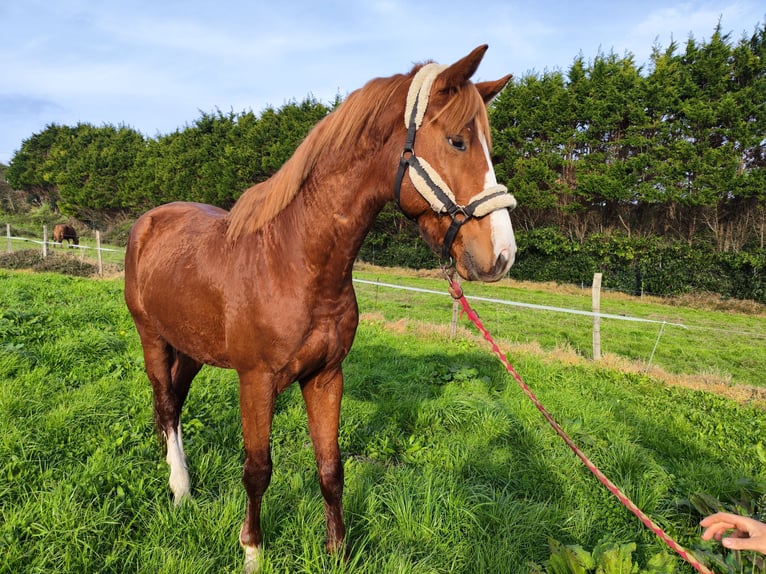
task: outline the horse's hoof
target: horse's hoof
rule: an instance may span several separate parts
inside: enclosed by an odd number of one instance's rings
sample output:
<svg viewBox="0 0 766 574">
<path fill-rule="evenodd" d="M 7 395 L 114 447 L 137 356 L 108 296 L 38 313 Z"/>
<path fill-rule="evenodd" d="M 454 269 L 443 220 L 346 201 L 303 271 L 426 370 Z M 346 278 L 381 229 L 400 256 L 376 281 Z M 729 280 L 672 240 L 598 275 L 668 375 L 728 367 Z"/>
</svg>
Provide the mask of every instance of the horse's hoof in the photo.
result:
<svg viewBox="0 0 766 574">
<path fill-rule="evenodd" d="M 173 502 L 175 507 L 177 507 L 181 506 L 184 502 L 186 500 L 190 497 L 190 493 L 188 491 L 179 495 L 174 493 L 174 497 Z"/>
</svg>

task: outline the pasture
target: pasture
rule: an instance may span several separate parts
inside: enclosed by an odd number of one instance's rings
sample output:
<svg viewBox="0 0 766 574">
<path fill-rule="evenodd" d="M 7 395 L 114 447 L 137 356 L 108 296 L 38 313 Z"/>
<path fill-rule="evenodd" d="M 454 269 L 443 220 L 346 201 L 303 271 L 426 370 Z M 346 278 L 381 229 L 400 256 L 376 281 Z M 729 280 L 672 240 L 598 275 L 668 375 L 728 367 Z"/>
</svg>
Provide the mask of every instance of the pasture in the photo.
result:
<svg viewBox="0 0 766 574">
<path fill-rule="evenodd" d="M 447 336 L 451 300 L 357 286 L 363 317 L 354 346 L 344 364 L 346 376 L 340 434 L 346 478 L 345 507 L 350 553 L 348 563 L 325 554 L 323 508 L 301 395 L 295 385 L 278 398 L 271 441 L 275 472 L 264 500 L 265 572 L 434 573 L 536 572 L 545 570 L 553 540 L 591 550 L 599 544 L 637 544 L 633 559 L 643 567 L 664 552 L 674 572 L 692 572 L 596 481 L 552 431 L 469 327 Z M 145 376 L 140 345 L 122 297 L 122 279 L 97 280 L 0 270 L 0 572 L 90 572 L 213 573 L 241 571 L 242 555 L 237 538 L 246 496 L 241 484 L 242 447 L 235 373 L 205 367 L 193 384 L 184 412 L 184 438 L 192 480 L 192 498 L 176 509 L 167 486 L 168 468 L 153 428 L 150 386 Z M 708 391 L 675 386 L 609 361 L 593 364 L 576 353 L 558 354 L 553 349 L 577 345 L 584 336 L 565 319 L 544 320 L 531 310 L 500 310 L 476 305 L 489 328 L 495 331 L 519 373 L 588 456 L 646 512 L 682 544 L 712 558 L 721 555 L 720 546 L 700 543 L 694 502 L 703 499 L 764 510 L 766 485 L 766 419 L 762 403 L 732 400 Z M 726 338 L 705 331 L 699 340 L 668 339 L 674 351 L 656 359 L 666 371 L 704 380 L 713 374 L 730 385 L 764 386 L 751 364 L 763 365 L 764 344 L 736 345 L 730 356 L 698 373 L 693 366 L 708 363 L 712 348 L 727 349 Z M 644 360 L 655 339 L 626 327 L 603 326 L 606 351 Z M 677 318 L 754 331 L 762 316 L 673 308 Z M 647 302 L 618 302 L 614 305 L 646 305 L 646 314 L 669 313 Z M 491 287 L 471 284 L 466 294 L 498 293 Z M 530 348 L 527 338 L 540 339 L 540 347 Z"/>
<path fill-rule="evenodd" d="M 48 246 L 49 256 L 65 256 L 82 261 L 87 261 L 95 265 L 98 259 L 98 245 L 94 238 L 84 235 L 79 237 L 80 241 L 79 246 L 71 246 L 67 243 L 62 245 L 49 241 Z M 111 245 L 101 244 L 100 248 L 102 261 L 108 275 L 122 270 L 124 262 L 124 248 Z M 42 239 L 7 237 L 2 239 L 3 253 L 10 253 L 28 250 L 39 250 L 42 254 Z"/>
<path fill-rule="evenodd" d="M 700 388 L 738 387 L 741 395 L 747 396 L 746 387 L 756 387 L 752 396 L 766 398 L 766 309 L 754 302 L 721 299 L 711 295 L 683 299 L 641 298 L 606 291 L 602 293 L 601 313 L 628 318 L 648 319 L 651 323 L 602 318 L 601 331 L 603 362 L 642 372 L 646 371 L 674 382 L 692 382 Z M 593 318 L 585 316 L 556 311 L 501 305 L 477 300 L 472 304 L 495 336 L 510 347 L 555 352 L 572 360 L 591 357 Z M 406 270 L 389 270 L 361 264 L 354 277 L 370 282 L 380 282 L 441 292 L 446 295 L 388 289 L 368 284 L 357 285 L 356 290 L 363 309 L 379 313 L 388 321 L 404 320 L 424 321 L 430 325 L 447 325 L 450 321 L 450 299 L 446 294 L 446 284 L 439 272 L 416 273 Z M 507 279 L 495 284 L 470 283 L 466 287 L 466 295 L 482 297 L 573 311 L 591 311 L 591 292 L 589 287 L 562 286 L 552 287 L 537 283 L 524 284 Z"/>
</svg>

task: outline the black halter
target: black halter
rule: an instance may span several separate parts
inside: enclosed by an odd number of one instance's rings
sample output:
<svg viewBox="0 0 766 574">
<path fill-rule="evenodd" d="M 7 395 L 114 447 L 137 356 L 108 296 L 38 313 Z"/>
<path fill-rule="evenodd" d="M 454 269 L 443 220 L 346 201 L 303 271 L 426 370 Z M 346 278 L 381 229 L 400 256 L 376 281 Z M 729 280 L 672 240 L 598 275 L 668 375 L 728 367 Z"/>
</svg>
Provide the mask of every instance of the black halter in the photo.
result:
<svg viewBox="0 0 766 574">
<path fill-rule="evenodd" d="M 462 225 L 472 218 L 479 218 L 499 209 L 514 208 L 516 202 L 512 195 L 508 194 L 505 186 L 496 186 L 488 189 L 477 195 L 466 206 L 461 206 L 454 201 L 451 193 L 447 194 L 443 188 L 434 181 L 431 175 L 415 154 L 414 146 L 417 129 L 417 117 L 422 91 L 419 91 L 409 116 L 406 141 L 401 156 L 394 186 L 394 198 L 399 209 L 413 222 L 416 218 L 406 213 L 400 204 L 401 186 L 405 173 L 409 168 L 413 168 L 434 195 L 438 203 L 438 207 L 429 202 L 438 215 L 445 213 L 450 216 L 451 222 L 442 244 L 441 256 L 442 260 L 449 260 L 452 245 Z M 489 201 L 504 197 L 508 198 L 495 207 L 489 209 L 485 204 Z M 423 194 L 416 184 L 416 189 Z"/>
</svg>

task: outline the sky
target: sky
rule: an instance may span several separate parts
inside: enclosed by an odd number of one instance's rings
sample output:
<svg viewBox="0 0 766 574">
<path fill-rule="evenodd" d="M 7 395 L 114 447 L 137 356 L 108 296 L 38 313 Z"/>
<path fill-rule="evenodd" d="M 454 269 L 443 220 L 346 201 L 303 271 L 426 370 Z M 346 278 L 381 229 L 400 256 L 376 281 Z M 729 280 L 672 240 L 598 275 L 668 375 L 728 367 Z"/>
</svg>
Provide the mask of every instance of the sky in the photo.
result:
<svg viewBox="0 0 766 574">
<path fill-rule="evenodd" d="M 152 138 L 192 125 L 203 113 L 260 111 L 313 97 L 326 104 L 360 87 L 373 78 L 407 72 L 416 63 L 432 60 L 448 65 L 486 42 L 490 47 L 474 80 L 495 80 L 510 72 L 516 76 L 555 70 L 565 71 L 580 54 L 588 62 L 599 54 L 632 55 L 639 66 L 648 64 L 653 45 L 667 48 L 674 40 L 682 50 L 690 36 L 700 42 L 708 40 L 719 22 L 735 43 L 766 20 L 764 0 L 613 1 L 479 0 L 293 0 L 219 0 L 215 2 L 196 0 L 4 0 L 0 5 L 0 163 L 8 163 L 24 141 L 52 124 L 126 125 Z"/>
</svg>

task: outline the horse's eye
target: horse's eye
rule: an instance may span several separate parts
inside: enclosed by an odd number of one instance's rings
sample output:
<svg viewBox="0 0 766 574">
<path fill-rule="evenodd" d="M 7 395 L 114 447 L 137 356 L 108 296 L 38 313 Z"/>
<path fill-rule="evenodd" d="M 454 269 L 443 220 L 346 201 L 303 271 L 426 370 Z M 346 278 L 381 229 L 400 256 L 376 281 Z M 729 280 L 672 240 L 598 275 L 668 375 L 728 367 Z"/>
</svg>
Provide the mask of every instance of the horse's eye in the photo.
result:
<svg viewBox="0 0 766 574">
<path fill-rule="evenodd" d="M 463 137 L 459 135 L 453 135 L 451 136 L 447 136 L 447 140 L 450 145 L 454 148 L 460 151 L 466 151 L 466 146 L 465 141 Z"/>
</svg>

